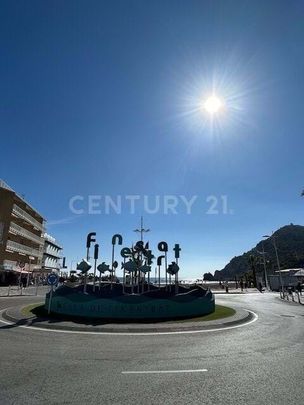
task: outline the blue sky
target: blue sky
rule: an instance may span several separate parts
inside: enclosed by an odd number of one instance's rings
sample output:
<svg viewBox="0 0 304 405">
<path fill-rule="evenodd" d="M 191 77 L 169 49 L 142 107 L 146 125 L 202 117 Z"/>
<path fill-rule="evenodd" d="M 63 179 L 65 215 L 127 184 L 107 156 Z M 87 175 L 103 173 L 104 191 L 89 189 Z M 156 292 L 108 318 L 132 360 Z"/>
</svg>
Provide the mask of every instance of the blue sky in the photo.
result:
<svg viewBox="0 0 304 405">
<path fill-rule="evenodd" d="M 124 246 L 136 240 L 133 229 L 139 225 L 140 215 L 144 214 L 152 248 L 161 240 L 166 240 L 172 248 L 177 241 L 182 245 L 181 277 L 199 277 L 204 272 L 222 268 L 233 256 L 241 254 L 257 243 L 263 235 L 288 223 L 303 224 L 303 200 L 299 197 L 303 184 L 303 152 L 304 34 L 304 6 L 302 1 L 171 1 L 2 1 L 0 7 L 0 123 L 1 145 L 0 177 L 31 202 L 49 221 L 48 231 L 62 242 L 68 263 L 85 255 L 85 234 L 96 230 L 103 260 L 109 260 L 112 234 L 119 232 L 124 235 Z M 144 195 L 149 196 L 151 207 L 158 194 L 162 202 L 165 195 L 197 197 L 190 216 L 179 198 L 178 213 L 165 215 L 162 207 L 157 214 L 147 214 L 142 206 Z M 212 121 L 200 107 L 204 99 L 214 91 L 225 103 L 225 111 Z M 105 195 L 122 197 L 122 214 L 105 214 L 103 204 Z M 100 214 L 88 215 L 88 195 L 100 196 Z M 125 199 L 128 194 L 141 196 L 134 214 L 131 214 Z M 84 198 L 75 204 L 85 212 L 77 216 L 69 209 L 69 201 L 76 194 Z M 208 214 L 208 209 L 216 198 L 218 214 Z M 226 199 L 229 209 L 222 211 L 222 196 Z"/>
</svg>

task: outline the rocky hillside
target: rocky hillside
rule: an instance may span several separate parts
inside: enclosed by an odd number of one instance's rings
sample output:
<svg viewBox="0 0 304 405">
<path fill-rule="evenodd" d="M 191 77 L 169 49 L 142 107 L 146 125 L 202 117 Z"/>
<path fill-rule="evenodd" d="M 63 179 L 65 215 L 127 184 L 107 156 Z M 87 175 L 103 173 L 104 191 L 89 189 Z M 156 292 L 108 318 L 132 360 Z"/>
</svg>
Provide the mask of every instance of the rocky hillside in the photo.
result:
<svg viewBox="0 0 304 405">
<path fill-rule="evenodd" d="M 281 268 L 293 268 L 304 267 L 304 226 L 290 224 L 279 229 L 274 234 L 276 240 Z M 273 273 L 277 269 L 275 253 L 272 239 L 268 238 L 263 241 L 260 241 L 253 249 L 233 258 L 222 270 L 217 270 L 214 274 L 215 280 L 232 279 L 250 271 L 250 268 L 248 263 L 250 255 L 253 255 L 258 258 L 262 258 L 262 255 L 258 253 L 263 251 L 263 243 L 266 254 L 265 257 L 267 261 L 267 265 L 269 274 Z M 262 263 L 258 268 L 262 271 L 263 268 L 262 261 L 258 259 Z"/>
</svg>

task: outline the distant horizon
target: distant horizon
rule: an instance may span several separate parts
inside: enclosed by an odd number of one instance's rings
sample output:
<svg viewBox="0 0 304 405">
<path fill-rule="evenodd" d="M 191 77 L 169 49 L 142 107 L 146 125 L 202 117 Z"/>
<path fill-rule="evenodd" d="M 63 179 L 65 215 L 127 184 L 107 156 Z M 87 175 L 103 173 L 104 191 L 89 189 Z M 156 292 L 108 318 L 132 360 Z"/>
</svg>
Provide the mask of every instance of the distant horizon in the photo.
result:
<svg viewBox="0 0 304 405">
<path fill-rule="evenodd" d="M 111 246 L 111 240 L 113 235 L 117 233 L 121 233 L 125 241 L 124 246 L 130 246 L 141 238 L 135 236 L 134 229 L 139 227 L 140 222 L 140 218 L 133 214 L 134 224 L 125 235 L 117 229 L 116 224 L 112 225 L 112 234 L 109 226 L 106 233 L 97 232 L 97 241 L 101 246 L 102 255 L 99 262 L 104 261 L 110 264 Z M 181 269 L 181 275 L 182 279 L 202 279 L 204 274 L 209 272 L 214 275 L 215 271 L 223 269 L 235 256 L 239 256 L 252 249 L 262 240 L 263 232 L 260 232 L 261 237 L 252 243 L 252 245 L 242 251 L 237 252 L 226 259 L 219 256 L 213 258 L 209 258 L 210 262 L 216 263 L 223 263 L 221 267 L 217 267 L 209 268 L 195 270 L 184 265 L 183 250 L 188 247 L 181 245 L 181 257 L 180 261 Z M 169 232 L 167 234 L 172 242 L 172 247 L 168 240 L 153 234 L 153 215 L 147 214 L 144 218 L 144 224 L 146 228 L 152 228 L 146 235 L 144 232 L 144 240 L 151 242 L 151 247 L 155 256 L 162 253 L 157 251 L 157 243 L 165 239 L 169 245 L 168 261 L 174 260 L 172 249 L 175 243 L 179 243 L 178 238 L 173 239 Z M 78 216 L 74 214 L 74 216 L 52 222 L 43 216 L 46 221 L 46 232 L 56 239 L 64 248 L 65 243 L 56 236 L 56 229 L 68 228 L 73 223 L 73 234 L 75 239 L 76 227 Z M 86 236 L 89 231 L 96 231 L 98 226 L 87 229 L 87 233 L 83 233 L 83 229 L 78 236 L 78 241 L 79 251 L 73 256 L 67 256 L 63 249 L 63 257 L 66 257 L 66 263 L 68 270 L 73 268 L 77 262 L 86 256 L 86 250 L 85 246 Z M 304 225 L 292 223 L 281 224 L 278 228 L 270 230 L 269 234 L 289 225 L 300 226 Z M 117 255 L 116 259 L 119 263 L 123 260 L 119 255 L 120 246 L 117 246 Z M 6 179 L 1 179 L 15 192 L 19 195 L 18 191 L 14 189 L 13 185 L 7 183 Z M 31 205 L 31 202 L 24 196 L 25 201 Z M 186 261 L 191 262 L 192 258 L 188 256 Z M 118 275 L 123 272 L 118 266 Z M 83 214 L 80 214 L 79 220 L 83 220 Z M 152 268 L 152 275 L 155 266 L 155 259 Z M 40 215 L 44 215 L 43 214 L 39 208 Z M 92 247 L 91 253 L 94 251 Z M 195 267 L 199 268 L 199 264 Z M 149 220 L 151 217 L 151 223 Z"/>
</svg>

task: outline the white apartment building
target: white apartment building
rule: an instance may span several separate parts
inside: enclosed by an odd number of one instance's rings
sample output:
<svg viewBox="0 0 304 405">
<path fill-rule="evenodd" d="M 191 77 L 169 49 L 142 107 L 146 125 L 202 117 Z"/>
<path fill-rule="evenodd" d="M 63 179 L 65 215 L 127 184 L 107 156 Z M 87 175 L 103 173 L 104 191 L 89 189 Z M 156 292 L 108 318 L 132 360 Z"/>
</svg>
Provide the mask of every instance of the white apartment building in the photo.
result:
<svg viewBox="0 0 304 405">
<path fill-rule="evenodd" d="M 44 242 L 44 250 L 42 264 L 42 271 L 46 273 L 54 272 L 58 272 L 59 273 L 61 267 L 60 264 L 62 247 L 61 246 L 56 240 L 55 238 L 50 235 L 46 233 L 44 235 L 45 244 Z"/>
</svg>

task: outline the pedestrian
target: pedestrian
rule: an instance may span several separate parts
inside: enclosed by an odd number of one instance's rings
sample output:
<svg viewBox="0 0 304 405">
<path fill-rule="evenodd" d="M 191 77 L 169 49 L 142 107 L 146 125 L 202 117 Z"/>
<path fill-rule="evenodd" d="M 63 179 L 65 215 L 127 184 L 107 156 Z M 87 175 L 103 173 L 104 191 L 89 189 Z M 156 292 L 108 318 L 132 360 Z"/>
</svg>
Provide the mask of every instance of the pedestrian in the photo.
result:
<svg viewBox="0 0 304 405">
<path fill-rule="evenodd" d="M 227 293 L 229 293 L 229 285 L 227 280 L 225 283 L 226 294 Z"/>
<path fill-rule="evenodd" d="M 297 290 L 301 295 L 302 288 L 300 280 L 297 284 Z"/>
</svg>

